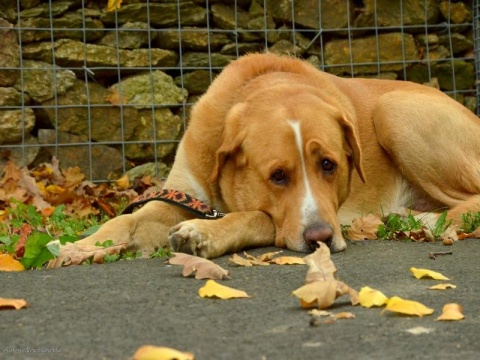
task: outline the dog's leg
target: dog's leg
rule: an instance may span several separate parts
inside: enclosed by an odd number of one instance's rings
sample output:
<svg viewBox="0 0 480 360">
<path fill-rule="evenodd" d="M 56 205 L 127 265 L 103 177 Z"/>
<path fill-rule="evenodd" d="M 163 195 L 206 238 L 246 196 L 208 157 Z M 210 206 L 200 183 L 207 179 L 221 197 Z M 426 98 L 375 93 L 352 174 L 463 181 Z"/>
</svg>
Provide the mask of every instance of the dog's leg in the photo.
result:
<svg viewBox="0 0 480 360">
<path fill-rule="evenodd" d="M 60 252 L 59 256 L 50 262 L 49 267 L 59 267 L 63 264 L 77 263 L 73 258 L 81 259 L 77 261 L 83 261 L 81 254 L 86 253 L 95 258 L 95 253 L 105 253 L 105 248 L 98 246 L 94 246 L 98 243 L 101 244 L 108 240 L 114 241 L 112 248 L 123 249 L 130 251 L 135 251 L 139 250 L 145 253 L 150 253 L 160 247 L 168 246 L 169 242 L 168 238 L 169 230 L 172 226 L 182 221 L 193 218 L 190 214 L 173 205 L 158 201 L 151 201 L 146 204 L 140 209 L 132 214 L 122 215 L 111 220 L 102 225 L 98 231 L 87 237 L 74 243 L 69 243 L 60 247 Z"/>
<path fill-rule="evenodd" d="M 215 220 L 195 219 L 182 222 L 174 226 L 170 231 L 170 242 L 174 251 L 184 252 L 207 258 L 215 258 L 227 253 L 235 252 L 247 247 L 252 247 L 273 246 L 275 241 L 275 228 L 269 216 L 262 212 L 258 211 L 240 212 L 226 214 L 223 218 Z"/>
<path fill-rule="evenodd" d="M 412 92 L 397 91 L 383 95 L 375 112 L 374 123 L 379 142 L 391 157 L 395 164 L 412 185 L 423 190 L 433 199 L 451 209 L 447 217 L 457 222 L 461 222 L 461 215 L 466 212 L 480 212 L 480 120 L 469 111 L 447 96 L 432 91 Z"/>
</svg>

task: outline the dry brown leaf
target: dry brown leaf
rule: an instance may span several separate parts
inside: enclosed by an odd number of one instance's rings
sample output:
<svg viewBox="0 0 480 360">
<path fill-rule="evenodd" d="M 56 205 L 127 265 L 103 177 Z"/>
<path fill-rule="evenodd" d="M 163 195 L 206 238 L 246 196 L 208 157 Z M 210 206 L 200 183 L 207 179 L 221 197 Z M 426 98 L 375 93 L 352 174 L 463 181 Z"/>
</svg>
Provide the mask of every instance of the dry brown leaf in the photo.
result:
<svg viewBox="0 0 480 360">
<path fill-rule="evenodd" d="M 15 259 L 13 257 L 11 254 L 0 254 L 0 271 L 21 271 L 25 270 L 25 269 L 22 263 Z"/>
<path fill-rule="evenodd" d="M 260 258 L 261 257 L 256 257 L 247 253 L 248 252 L 244 252 L 244 254 L 248 260 L 249 261 L 253 264 L 251 265 L 260 266 L 266 266 L 270 265 L 268 261 L 265 261 Z"/>
<path fill-rule="evenodd" d="M 263 262 L 271 262 L 275 256 L 283 252 L 281 251 L 277 251 L 273 252 L 270 252 L 262 254 L 258 256 L 257 255 L 257 259 Z"/>
<path fill-rule="evenodd" d="M 304 259 L 299 257 L 289 256 L 279 256 L 281 257 L 274 258 L 270 260 L 270 263 L 278 265 L 302 265 L 306 264 Z"/>
<path fill-rule="evenodd" d="M 78 265 L 91 258 L 93 263 L 103 263 L 104 259 L 107 254 L 111 255 L 118 254 L 127 247 L 126 243 L 116 245 L 108 247 L 104 247 L 74 243 L 67 243 L 64 245 L 60 245 L 60 252 L 58 257 L 50 261 L 47 267 L 49 269 L 63 266 Z"/>
<path fill-rule="evenodd" d="M 191 255 L 182 253 L 171 253 L 175 256 L 169 259 L 169 264 L 179 265 L 183 265 L 183 276 L 188 276 L 195 272 L 195 279 L 215 279 L 220 280 L 224 278 L 229 278 L 229 272 L 218 265 L 207 259 L 206 259 Z"/>
<path fill-rule="evenodd" d="M 351 226 L 348 231 L 348 235 L 347 235 L 350 240 L 373 240 L 377 239 L 377 234 L 379 225 L 383 225 L 383 222 L 381 220 L 380 215 L 376 214 L 368 214 L 367 216 L 359 218 L 355 218 L 352 222 Z"/>
<path fill-rule="evenodd" d="M 80 184 L 84 180 L 85 176 L 81 171 L 81 169 L 77 166 L 73 167 L 70 167 L 66 170 L 61 171 L 63 175 L 65 178 L 65 182 L 64 186 L 67 187 L 75 186 Z"/>
<path fill-rule="evenodd" d="M 304 261 L 309 267 L 306 278 L 306 284 L 314 281 L 324 281 L 334 279 L 334 275 L 337 270 L 335 266 L 330 257 L 330 251 L 328 247 L 323 243 L 319 243 L 319 248 L 316 249 L 316 251 L 309 255 L 304 257 Z"/>
<path fill-rule="evenodd" d="M 147 345 L 144 345 L 137 349 L 135 353 L 132 358 L 132 360 L 194 360 L 194 354 L 187 352 L 182 352 L 172 348 Z"/>
<path fill-rule="evenodd" d="M 0 296 L 0 310 L 11 309 L 15 309 L 17 310 L 28 307 L 28 303 L 23 299 L 2 298 Z"/>
<path fill-rule="evenodd" d="M 237 254 L 233 254 L 229 259 L 229 263 L 230 262 L 236 265 L 242 266 L 249 267 L 253 266 L 252 262 L 242 257 Z"/>
<path fill-rule="evenodd" d="M 335 279 L 334 275 L 337 270 L 330 258 L 330 249 L 323 243 L 319 243 L 319 248 L 312 254 L 304 257 L 305 262 L 309 267 L 306 277 L 306 284 L 291 293 L 299 298 L 302 308 L 309 308 L 316 307 L 319 309 L 325 309 L 331 306 L 337 297 L 347 294 L 349 294 L 353 305 L 357 305 L 359 301 L 357 292 L 344 283 Z"/>
<path fill-rule="evenodd" d="M 470 233 L 462 233 L 458 235 L 458 239 L 461 240 L 463 240 L 467 238 L 480 238 L 480 227 L 474 231 Z"/>
<path fill-rule="evenodd" d="M 353 313 L 349 312 L 340 312 L 334 315 L 335 319 L 351 319 L 355 318 L 355 315 Z"/>
</svg>

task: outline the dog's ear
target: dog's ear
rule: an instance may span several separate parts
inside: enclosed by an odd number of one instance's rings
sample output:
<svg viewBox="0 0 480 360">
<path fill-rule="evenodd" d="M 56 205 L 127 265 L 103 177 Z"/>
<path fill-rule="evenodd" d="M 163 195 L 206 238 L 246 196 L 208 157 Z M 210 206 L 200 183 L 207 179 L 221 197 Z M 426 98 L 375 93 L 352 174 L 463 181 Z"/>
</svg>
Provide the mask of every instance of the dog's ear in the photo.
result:
<svg viewBox="0 0 480 360">
<path fill-rule="evenodd" d="M 344 130 L 345 137 L 351 151 L 356 170 L 361 180 L 365 183 L 366 179 L 362 165 L 362 150 L 360 144 L 359 137 L 358 133 L 356 129 L 355 122 L 348 119 L 348 117 L 344 114 L 340 119 L 340 123 Z"/>
<path fill-rule="evenodd" d="M 246 136 L 246 129 L 244 129 L 241 123 L 241 114 L 245 104 L 240 103 L 235 105 L 229 112 L 225 122 L 220 146 L 216 152 L 215 162 L 211 176 L 211 181 L 217 181 L 222 168 L 229 157 L 236 155 L 237 166 L 245 165 L 246 159 L 239 154 L 241 150 L 241 146 Z"/>
</svg>

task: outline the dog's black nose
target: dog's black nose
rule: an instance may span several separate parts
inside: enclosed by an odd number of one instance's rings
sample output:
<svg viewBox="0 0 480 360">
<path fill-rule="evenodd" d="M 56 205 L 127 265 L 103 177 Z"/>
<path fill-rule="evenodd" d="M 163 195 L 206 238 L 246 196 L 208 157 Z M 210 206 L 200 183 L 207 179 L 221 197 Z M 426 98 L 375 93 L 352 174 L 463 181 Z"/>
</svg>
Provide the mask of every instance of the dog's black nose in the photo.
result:
<svg viewBox="0 0 480 360">
<path fill-rule="evenodd" d="M 333 230 L 331 226 L 327 224 L 323 223 L 319 223 L 308 226 L 304 231 L 303 234 L 304 241 L 313 252 L 319 246 L 318 242 L 322 242 L 326 244 L 326 245 L 330 247 L 332 240 L 333 234 Z"/>
</svg>

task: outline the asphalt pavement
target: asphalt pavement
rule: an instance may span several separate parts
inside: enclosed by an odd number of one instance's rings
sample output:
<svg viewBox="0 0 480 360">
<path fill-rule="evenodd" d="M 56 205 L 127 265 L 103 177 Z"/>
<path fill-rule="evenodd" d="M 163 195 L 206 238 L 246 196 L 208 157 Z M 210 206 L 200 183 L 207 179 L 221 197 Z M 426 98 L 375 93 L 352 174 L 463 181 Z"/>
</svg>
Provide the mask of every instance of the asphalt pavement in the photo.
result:
<svg viewBox="0 0 480 360">
<path fill-rule="evenodd" d="M 290 293 L 303 284 L 307 269 L 305 265 L 253 267 L 237 267 L 228 264 L 228 255 L 214 261 L 230 271 L 232 279 L 220 283 L 245 291 L 253 297 L 245 299 L 221 300 L 199 298 L 198 290 L 206 281 L 183 277 L 181 266 L 165 264 L 162 259 L 139 259 L 108 264 L 19 272 L 0 272 L 0 298 L 25 298 L 31 304 L 26 310 L 0 310 L 0 359 L 129 359 L 139 347 L 146 344 L 170 347 L 194 353 L 196 359 L 248 359 L 269 360 L 276 359 L 479 359 L 480 352 L 480 240 L 470 239 L 446 247 L 439 243 L 430 244 L 395 241 L 373 241 L 350 244 L 347 251 L 332 256 L 340 279 L 358 290 L 363 286 L 369 286 L 380 290 L 387 295 L 419 301 L 435 310 L 434 314 L 420 318 L 385 312 L 378 308 L 368 309 L 350 305 L 348 297 L 339 298 L 330 310 L 335 313 L 346 311 L 352 312 L 356 318 L 322 322 L 316 326 L 311 326 L 311 316 L 299 306 L 299 301 Z M 444 291 L 427 290 L 437 280 L 416 280 L 409 271 L 411 266 L 439 271 L 458 287 Z M 465 320 L 452 322 L 435 321 L 445 303 L 462 304 Z M 439 256 L 433 261 L 429 256 L 430 252 L 452 250 L 452 255 Z M 257 255 L 275 249 L 261 248 L 249 252 Z M 299 255 L 285 250 L 283 255 Z"/>
</svg>

